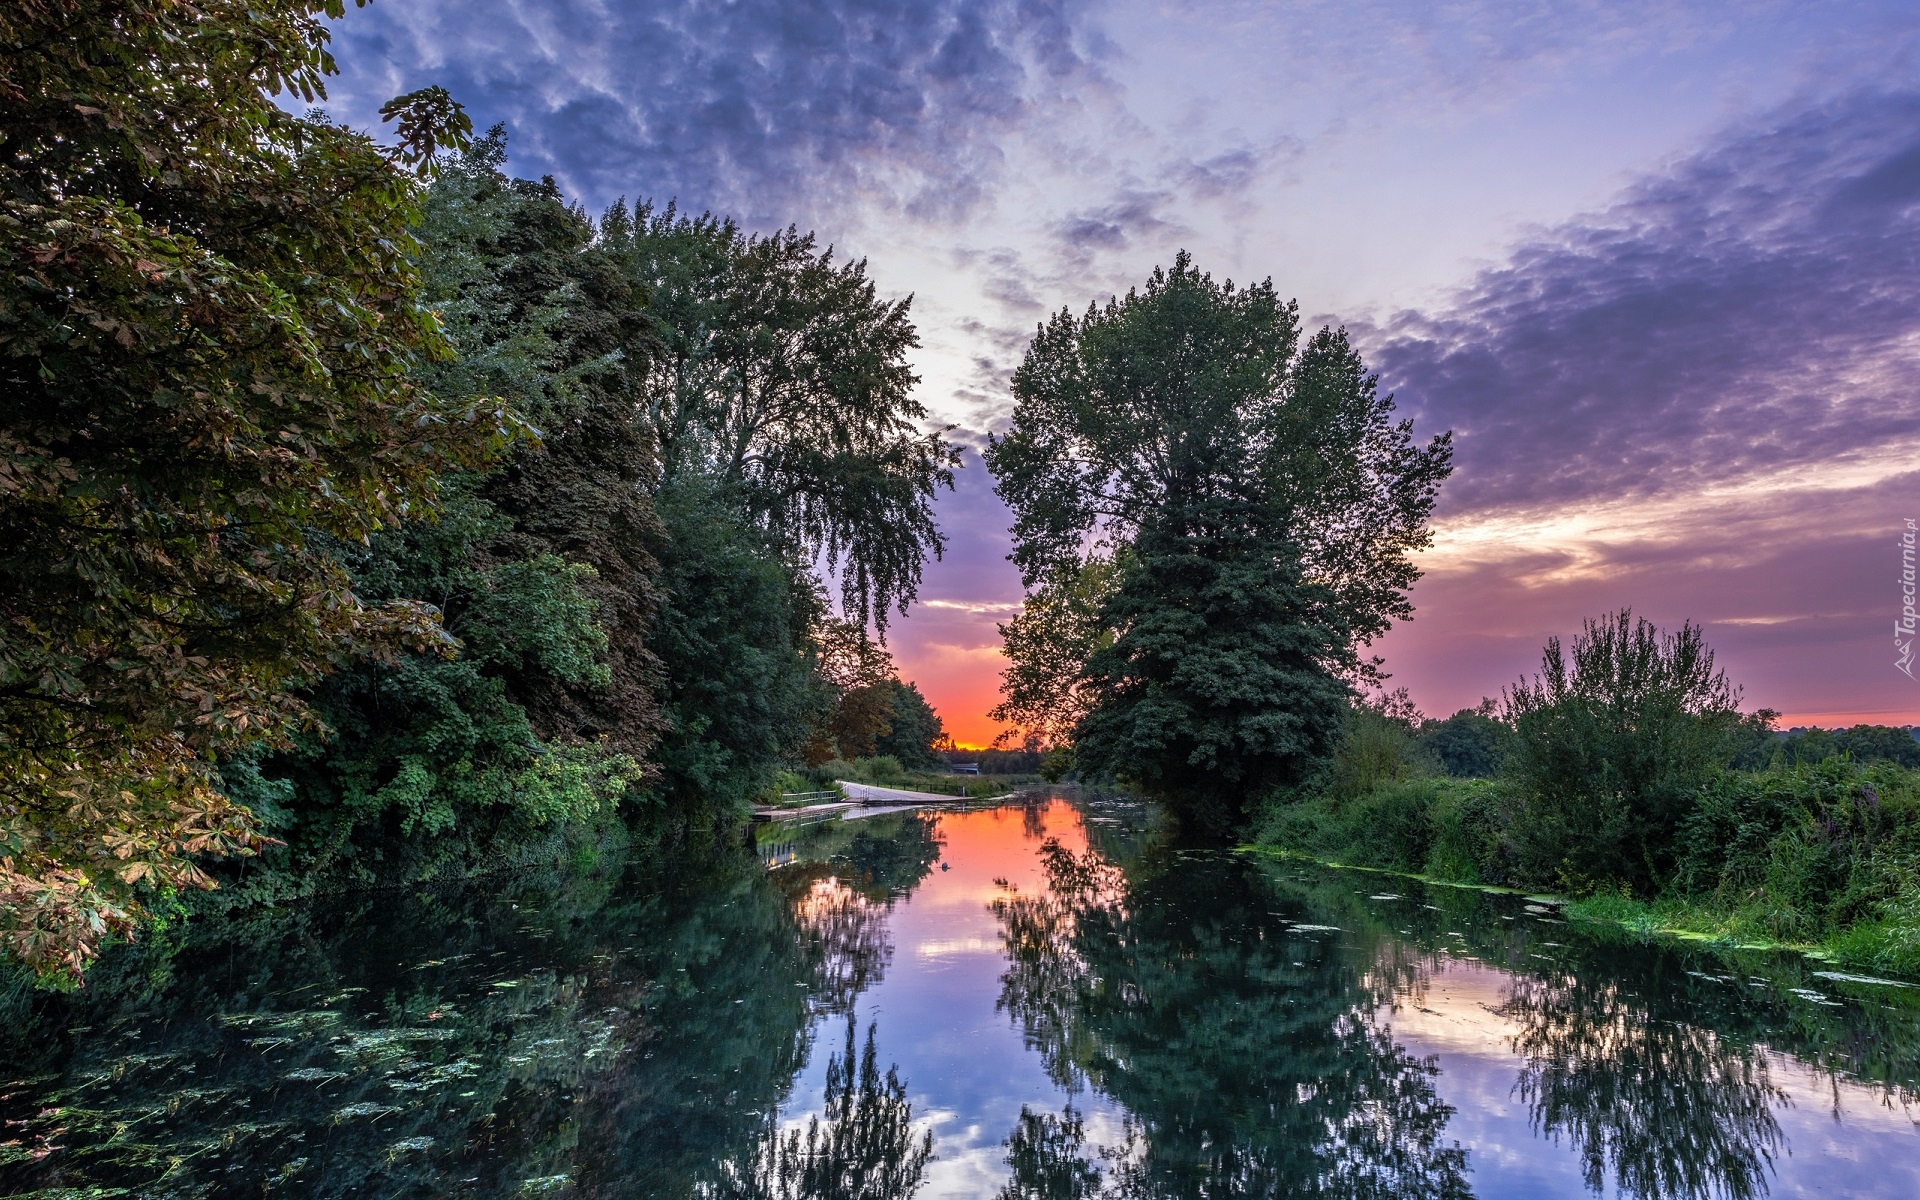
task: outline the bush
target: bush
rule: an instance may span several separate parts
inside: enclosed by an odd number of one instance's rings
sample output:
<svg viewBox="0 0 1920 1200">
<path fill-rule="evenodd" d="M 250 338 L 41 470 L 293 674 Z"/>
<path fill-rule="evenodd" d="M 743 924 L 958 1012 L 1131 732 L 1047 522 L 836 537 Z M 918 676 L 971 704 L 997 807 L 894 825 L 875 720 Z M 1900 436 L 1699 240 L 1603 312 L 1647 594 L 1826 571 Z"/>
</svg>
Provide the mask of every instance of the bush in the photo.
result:
<svg viewBox="0 0 1920 1200">
<path fill-rule="evenodd" d="M 1322 787 L 1330 796 L 1345 800 L 1365 795 L 1382 784 L 1412 779 L 1433 773 L 1433 762 L 1422 751 L 1410 722 L 1369 706 L 1355 708 L 1348 716 L 1335 747 Z"/>
<path fill-rule="evenodd" d="M 1507 691 L 1506 712 L 1515 730 L 1510 772 L 1526 798 L 1526 807 L 1514 832 L 1521 869 L 1533 879 L 1554 879 L 1572 890 L 1589 890 L 1594 882 L 1623 884 L 1645 895 L 1659 890 L 1673 872 L 1676 836 L 1700 786 L 1721 768 L 1743 723 L 1737 707 L 1738 693 L 1719 670 L 1699 628 L 1689 622 L 1669 636 L 1626 611 L 1586 623 L 1566 656 L 1558 638 L 1550 638 L 1543 654 L 1542 674 Z"/>
<path fill-rule="evenodd" d="M 1510 882 L 1509 852 L 1504 830 L 1514 807 L 1512 790 L 1496 781 L 1411 778 L 1382 783 L 1358 797 L 1342 799 L 1326 795 L 1277 807 L 1270 815 L 1260 841 L 1344 863 L 1421 874 L 1460 882 L 1501 883 Z"/>
</svg>

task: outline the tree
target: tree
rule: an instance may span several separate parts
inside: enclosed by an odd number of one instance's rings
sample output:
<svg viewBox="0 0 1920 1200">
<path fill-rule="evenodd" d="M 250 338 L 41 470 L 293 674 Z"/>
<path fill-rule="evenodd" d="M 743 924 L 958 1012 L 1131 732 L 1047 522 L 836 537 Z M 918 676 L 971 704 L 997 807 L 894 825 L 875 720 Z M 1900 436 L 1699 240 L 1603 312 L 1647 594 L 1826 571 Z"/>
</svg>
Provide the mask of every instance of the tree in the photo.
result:
<svg viewBox="0 0 1920 1200">
<path fill-rule="evenodd" d="M 998 627 L 1009 664 L 1002 674 L 1002 701 L 988 714 L 991 719 L 1014 727 L 996 739 L 996 745 L 1014 743 L 1039 748 L 1060 748 L 1070 745 L 1074 729 L 1087 713 L 1090 702 L 1082 672 L 1091 655 L 1112 642 L 1113 633 L 1101 620 L 1101 610 L 1114 591 L 1122 570 L 1114 560 L 1095 556 L 1072 570 L 1053 573 L 1030 587 L 1020 612 Z"/>
<path fill-rule="evenodd" d="M 1567 650 L 1556 636 L 1546 642 L 1540 675 L 1518 682 L 1505 693 L 1505 718 L 1514 727 L 1511 767 L 1527 796 L 1525 817 L 1516 834 L 1530 877 L 1555 878 L 1573 889 L 1617 881 L 1645 894 L 1656 890 L 1671 874 L 1678 834 L 1700 785 L 1723 764 L 1741 724 L 1739 692 L 1719 669 L 1699 627 L 1688 621 L 1670 635 L 1624 610 L 1586 622 Z"/>
<path fill-rule="evenodd" d="M 1858 724 L 1837 734 L 1834 740 L 1837 748 L 1859 762 L 1882 760 L 1893 762 L 1908 768 L 1920 767 L 1920 741 L 1904 728 Z"/>
<path fill-rule="evenodd" d="M 455 353 L 415 372 L 438 394 L 496 396 L 541 435 L 487 470 L 447 478 L 443 512 L 335 550 L 360 597 L 432 605 L 457 644 L 450 655 L 413 653 L 355 661 L 312 692 L 327 731 L 304 738 L 297 751 L 233 763 L 226 776 L 290 847 L 249 883 L 268 894 L 305 889 L 341 873 L 360 883 L 388 882 L 472 867 L 612 815 L 622 800 L 637 793 L 661 725 L 657 662 L 648 643 L 657 601 L 655 462 L 629 396 L 643 371 L 650 327 L 641 296 L 594 246 L 592 225 L 562 201 L 552 183 L 511 180 L 504 175 L 505 137 L 498 127 L 442 167 L 425 196 L 419 225 L 422 301 L 436 312 Z"/>
<path fill-rule="evenodd" d="M 891 732 L 898 672 L 889 650 L 854 622 L 826 617 L 813 629 L 813 643 L 818 655 L 814 665 L 830 701 L 803 755 L 809 765 L 818 765 L 836 757 L 848 760 L 876 755 L 879 740 Z"/>
<path fill-rule="evenodd" d="M 1074 738 L 1080 767 L 1116 769 L 1167 795 L 1231 787 L 1242 793 L 1215 811 L 1232 812 L 1255 790 L 1297 777 L 1324 751 L 1343 714 L 1346 685 L 1377 679 L 1377 660 L 1362 660 L 1357 649 L 1412 612 L 1405 591 L 1418 575 L 1408 555 L 1428 542 L 1426 521 L 1452 456 L 1447 434 L 1419 448 L 1342 333 L 1325 328 L 1301 345 L 1296 305 L 1279 301 L 1270 281 L 1240 289 L 1199 272 L 1184 252 L 1139 290 L 1076 318 L 1064 310 L 1039 329 L 1013 381 L 1013 427 L 986 452 L 998 493 L 1015 513 L 1013 558 L 1030 592 L 1063 611 L 1021 628 L 1005 711 L 1042 717 L 1086 704 Z M 1090 625 L 1064 600 L 1086 590 L 1083 572 L 1107 556 L 1121 567 Z"/>
<path fill-rule="evenodd" d="M 1447 775 L 1458 777 L 1486 778 L 1497 774 L 1505 761 L 1512 732 L 1495 717 L 1495 702 L 1486 699 L 1478 708 L 1460 710 L 1446 719 L 1424 721 L 1419 728 L 1419 744 L 1436 759 Z"/>
<path fill-rule="evenodd" d="M 655 555 L 664 533 L 652 503 L 661 478 L 650 430 L 633 405 L 655 350 L 658 326 L 648 311 L 648 297 L 577 209 L 566 204 L 552 180 L 513 180 L 504 175 L 505 131 L 497 126 L 444 168 L 426 197 L 421 228 L 424 297 L 445 323 L 458 355 L 426 369 L 427 383 L 444 394 L 502 396 L 541 436 L 488 473 L 478 492 L 511 522 L 483 552 L 494 559 L 530 559 L 552 554 L 593 569 L 578 579 L 606 636 L 606 676 L 591 683 L 548 675 L 515 691 L 544 737 L 603 741 L 610 750 L 643 760 L 662 729 L 657 693 L 661 667 L 647 640 L 660 602 Z"/>
<path fill-rule="evenodd" d="M 41 970 L 77 975 L 103 935 L 132 930 L 152 889 L 207 886 L 191 855 L 249 851 L 261 844 L 249 815 L 219 792 L 211 761 L 262 741 L 282 741 L 312 718 L 294 692 L 349 657 L 439 641 L 433 614 L 422 604 L 363 605 L 328 542 L 352 543 L 434 507 L 439 473 L 479 462 L 511 433 L 501 414 L 422 388 L 415 369 L 446 351 L 436 320 L 418 305 L 411 233 L 419 186 L 404 169 L 465 138 L 465 116 L 436 88 L 394 101 L 400 146 L 385 151 L 364 134 L 281 110 L 268 93 L 316 98 L 333 67 L 322 17 L 342 15 L 343 0 L 189 4 L 176 0 L 29 0 L 0 12 L 0 91 L 9 114 L 0 142 L 0 631 L 0 904 L 7 952 Z"/>
<path fill-rule="evenodd" d="M 905 612 L 917 589 L 923 560 L 943 549 L 930 504 L 938 487 L 951 487 L 958 454 L 941 432 L 921 432 L 927 411 L 914 397 L 906 352 L 920 344 L 909 316 L 911 300 L 881 301 L 862 260 L 841 263 L 794 227 L 768 236 L 745 236 L 731 221 L 642 205 L 610 208 L 600 223 L 601 242 L 648 294 L 658 327 L 658 352 L 645 376 L 641 400 L 668 478 L 704 474 L 798 561 L 823 561 L 840 571 L 844 615 L 856 624 L 885 630 L 890 609 Z"/>
<path fill-rule="evenodd" d="M 888 731 L 875 739 L 874 753 L 894 757 L 906 767 L 915 770 L 933 770 L 943 768 L 944 762 L 936 749 L 948 738 L 943 724 L 937 713 L 915 685 L 895 678 L 882 685 L 889 694 Z"/>
<path fill-rule="evenodd" d="M 651 643 L 665 666 L 660 694 L 669 726 L 654 754 L 662 774 L 656 788 L 676 813 L 743 804 L 772 783 L 778 768 L 810 747 L 825 713 L 832 712 L 836 696 L 817 673 L 813 637 L 822 602 L 811 581 L 783 559 L 762 531 L 743 521 L 734 507 L 714 495 L 710 482 L 697 478 L 669 482 L 660 494 L 659 511 L 668 533 L 661 551 L 661 608 Z"/>
<path fill-rule="evenodd" d="M 1278 786 L 1294 783 L 1329 753 L 1345 718 L 1351 693 L 1338 674 L 1347 646 L 1343 630 L 1326 623 L 1324 591 L 1302 583 L 1286 552 L 1236 527 L 1231 515 L 1214 522 L 1208 509 L 1188 509 L 1145 527 L 1133 549 L 1138 562 L 1102 610 L 1103 621 L 1120 632 L 1111 644 L 1095 652 L 1083 667 L 1090 707 L 1074 732 L 1075 764 L 1084 771 L 1108 774 L 1165 799 L 1198 833 L 1226 834 L 1238 823 L 1250 802 Z"/>
</svg>

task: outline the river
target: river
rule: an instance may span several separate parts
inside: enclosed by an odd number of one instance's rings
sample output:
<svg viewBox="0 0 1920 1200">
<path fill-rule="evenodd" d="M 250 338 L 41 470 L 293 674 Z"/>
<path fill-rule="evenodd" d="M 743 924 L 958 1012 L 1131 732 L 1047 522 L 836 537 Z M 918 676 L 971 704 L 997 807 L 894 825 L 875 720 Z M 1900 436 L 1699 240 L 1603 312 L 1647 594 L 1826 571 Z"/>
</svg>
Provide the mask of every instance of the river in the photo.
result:
<svg viewBox="0 0 1920 1200">
<path fill-rule="evenodd" d="M 757 844 L 635 855 L 619 866 L 350 898 L 191 924 L 110 955 L 79 994 L 11 998 L 0 1035 L 0 1192 L 53 1197 L 419 1196 L 1020 1198 L 1920 1196 L 1920 988 L 1847 978 L 1794 956 L 1659 941 L 1564 921 L 1550 902 L 1242 854 L 1168 846 L 1134 805 L 1053 797 L 991 809 L 897 812 L 761 831 Z"/>
</svg>

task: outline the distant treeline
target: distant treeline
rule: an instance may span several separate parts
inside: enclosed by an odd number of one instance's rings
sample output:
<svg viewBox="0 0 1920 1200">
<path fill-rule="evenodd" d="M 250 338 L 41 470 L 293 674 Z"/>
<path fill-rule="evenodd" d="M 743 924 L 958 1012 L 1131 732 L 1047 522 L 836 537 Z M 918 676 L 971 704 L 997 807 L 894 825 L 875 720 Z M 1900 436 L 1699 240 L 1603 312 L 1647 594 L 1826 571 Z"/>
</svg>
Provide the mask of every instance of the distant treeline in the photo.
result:
<svg viewBox="0 0 1920 1200">
<path fill-rule="evenodd" d="M 270 91 L 316 98 L 330 70 L 324 3 L 243 7 L 33 4 L 0 11 L 0 88 L 8 107 L 0 181 L 0 950 L 49 978 L 76 978 L 99 947 L 217 881 L 230 902 L 473 872 L 622 841 L 703 837 L 781 786 L 782 769 L 880 754 L 937 766 L 940 720 L 895 670 L 882 639 L 942 544 L 930 506 L 958 460 L 913 396 L 909 302 L 881 298 L 865 267 L 793 228 L 758 237 L 721 218 L 638 202 L 590 216 L 552 183 L 510 178 L 501 128 L 477 139 L 453 98 L 432 87 L 389 104 L 393 144 L 274 104 Z"/>
</svg>

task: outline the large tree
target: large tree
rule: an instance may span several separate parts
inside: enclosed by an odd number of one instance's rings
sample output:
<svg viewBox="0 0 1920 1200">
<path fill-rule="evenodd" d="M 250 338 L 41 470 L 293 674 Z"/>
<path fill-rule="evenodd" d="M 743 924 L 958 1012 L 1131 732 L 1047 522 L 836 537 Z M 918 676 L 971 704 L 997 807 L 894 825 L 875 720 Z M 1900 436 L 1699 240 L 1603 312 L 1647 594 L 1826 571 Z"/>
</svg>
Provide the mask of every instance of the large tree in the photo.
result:
<svg viewBox="0 0 1920 1200">
<path fill-rule="evenodd" d="M 648 293 L 659 345 L 647 371 L 641 401 L 669 480 L 692 473 L 709 477 L 750 519 L 803 560 L 820 560 L 839 571 L 844 615 L 856 624 L 885 630 L 890 609 L 903 613 L 915 595 L 924 559 L 944 548 L 930 508 L 937 488 L 951 485 L 957 453 L 941 432 L 922 429 L 928 413 L 911 392 L 916 381 L 905 356 L 919 342 L 909 314 L 911 300 L 881 300 L 862 260 L 835 262 L 834 251 L 792 228 L 765 236 L 747 236 L 730 221 L 643 205 L 611 208 L 599 226 L 603 244 Z"/>
<path fill-rule="evenodd" d="M 477 460 L 502 427 L 493 415 L 421 387 L 415 369 L 445 352 L 437 322 L 418 305 L 412 234 L 418 185 L 406 168 L 464 134 L 464 116 L 437 89 L 398 100 L 399 148 L 277 106 L 273 94 L 316 98 L 332 65 L 323 18 L 342 15 L 342 0 L 21 0 L 0 16 L 0 540 L 0 919 L 7 951 L 40 969 L 78 972 L 102 935 L 137 922 L 145 888 L 204 885 L 189 856 L 256 845 L 251 820 L 216 789 L 210 761 L 261 739 L 282 739 L 308 719 L 295 689 L 367 649 L 438 639 L 434 615 L 420 603 L 362 604 L 326 541 L 356 543 L 402 517 L 432 510 L 438 473 Z"/>
<path fill-rule="evenodd" d="M 1378 661 L 1361 657 L 1361 647 L 1412 613 L 1406 591 L 1418 575 L 1409 555 L 1428 542 L 1427 520 L 1452 456 L 1448 434 L 1419 446 L 1342 332 L 1323 329 L 1302 343 L 1296 305 L 1280 301 L 1270 281 L 1244 288 L 1214 281 L 1182 254 L 1139 289 L 1077 317 L 1064 310 L 1039 329 L 1012 383 L 1016 405 L 1010 430 L 986 454 L 999 494 L 1015 514 L 1013 558 L 1032 593 L 1071 591 L 1092 562 L 1121 560 L 1091 631 L 1070 621 L 1070 645 L 1032 638 L 1014 669 L 1076 690 L 1057 707 L 1086 709 L 1074 735 L 1081 767 L 1119 772 L 1165 795 L 1229 788 L 1240 797 L 1301 774 L 1334 734 L 1343 686 L 1377 678 Z M 1047 664 L 1083 656 L 1075 673 Z"/>
<path fill-rule="evenodd" d="M 539 435 L 488 470 L 448 479 L 444 511 L 336 550 L 362 598 L 432 604 L 455 643 L 452 654 L 415 653 L 359 660 L 315 689 L 311 697 L 328 730 L 304 739 L 296 753 L 244 758 L 225 772 L 236 791 L 290 847 L 268 857 L 273 871 L 248 873 L 252 887 L 274 893 L 339 882 L 339 876 L 389 881 L 489 862 L 608 816 L 641 776 L 662 724 L 649 628 L 655 617 L 660 529 L 654 510 L 655 460 L 631 395 L 644 370 L 650 329 L 643 296 L 595 244 L 593 224 L 564 202 L 551 182 L 507 178 L 504 133 L 497 127 L 442 167 L 425 197 L 418 229 L 423 301 L 437 314 L 455 353 L 415 373 L 441 395 L 496 395 Z"/>
</svg>

